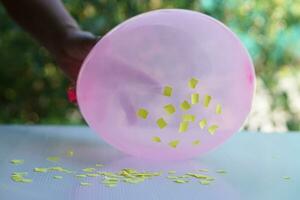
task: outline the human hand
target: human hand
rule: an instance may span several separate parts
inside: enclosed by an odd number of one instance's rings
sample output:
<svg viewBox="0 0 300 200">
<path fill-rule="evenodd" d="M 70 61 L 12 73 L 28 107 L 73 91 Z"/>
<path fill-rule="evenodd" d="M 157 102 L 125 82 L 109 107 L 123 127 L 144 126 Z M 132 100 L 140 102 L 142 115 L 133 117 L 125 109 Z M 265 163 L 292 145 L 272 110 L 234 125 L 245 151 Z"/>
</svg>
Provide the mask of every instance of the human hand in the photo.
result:
<svg viewBox="0 0 300 200">
<path fill-rule="evenodd" d="M 92 33 L 79 30 L 74 30 L 76 31 L 71 31 L 66 34 L 60 41 L 56 48 L 54 48 L 50 51 L 53 55 L 57 62 L 59 66 L 71 80 L 71 81 L 75 82 L 80 69 L 82 63 L 87 55 L 91 49 L 96 43 L 98 41 L 99 37 L 94 36 Z"/>
</svg>

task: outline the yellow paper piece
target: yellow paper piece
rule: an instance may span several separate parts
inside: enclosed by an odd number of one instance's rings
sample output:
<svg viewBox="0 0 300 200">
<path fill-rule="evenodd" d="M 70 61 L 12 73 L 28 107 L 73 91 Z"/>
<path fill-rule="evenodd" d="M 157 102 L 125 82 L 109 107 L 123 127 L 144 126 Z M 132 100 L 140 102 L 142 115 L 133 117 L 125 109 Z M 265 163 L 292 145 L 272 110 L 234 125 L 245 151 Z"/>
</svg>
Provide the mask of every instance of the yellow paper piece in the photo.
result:
<svg viewBox="0 0 300 200">
<path fill-rule="evenodd" d="M 191 93 L 191 104 L 195 104 L 199 103 L 199 96 L 201 96 L 197 93 L 193 93 L 192 95 Z"/>
<path fill-rule="evenodd" d="M 283 179 L 288 180 L 290 180 L 292 178 L 288 176 L 283 176 Z"/>
<path fill-rule="evenodd" d="M 159 128 L 162 129 L 167 126 L 167 122 L 162 118 L 159 118 L 156 122 Z"/>
<path fill-rule="evenodd" d="M 206 119 L 202 119 L 199 123 L 200 128 L 203 129 L 207 124 L 207 120 Z"/>
<path fill-rule="evenodd" d="M 192 142 L 193 146 L 194 144 L 195 146 L 200 144 L 201 143 L 200 140 L 196 140 Z"/>
<path fill-rule="evenodd" d="M 199 169 L 198 171 L 204 172 L 208 172 L 210 170 L 206 169 Z"/>
<path fill-rule="evenodd" d="M 216 173 L 225 174 L 227 173 L 225 170 L 221 169 L 217 170 L 216 169 Z"/>
<path fill-rule="evenodd" d="M 79 174 L 75 176 L 78 178 L 84 178 L 88 177 L 84 174 Z"/>
<path fill-rule="evenodd" d="M 29 173 L 27 172 L 13 172 L 12 175 L 23 176 L 25 176 Z"/>
<path fill-rule="evenodd" d="M 189 84 L 188 84 L 190 88 L 194 89 L 194 87 L 195 89 L 197 85 L 199 81 L 199 80 L 195 78 L 193 78 L 189 80 Z"/>
<path fill-rule="evenodd" d="M 54 179 L 63 179 L 63 177 L 58 175 L 53 176 Z"/>
<path fill-rule="evenodd" d="M 67 169 L 65 169 L 61 167 L 57 166 L 53 167 L 48 168 L 48 171 L 56 171 L 66 173 L 73 173 L 73 172 Z"/>
<path fill-rule="evenodd" d="M 182 121 L 187 122 L 194 122 L 195 120 L 195 115 L 189 114 L 186 114 L 182 115 Z"/>
<path fill-rule="evenodd" d="M 180 106 L 183 110 L 187 110 L 191 108 L 191 106 L 187 101 L 183 101 Z"/>
<path fill-rule="evenodd" d="M 51 156 L 46 159 L 49 161 L 54 162 L 58 162 L 60 159 L 60 157 L 56 156 Z"/>
<path fill-rule="evenodd" d="M 168 174 L 175 174 L 177 172 L 174 170 L 170 170 L 169 169 Z"/>
<path fill-rule="evenodd" d="M 169 141 L 169 146 L 173 148 L 176 148 L 178 146 L 179 142 L 179 140 L 174 140 L 170 142 Z"/>
<path fill-rule="evenodd" d="M 222 112 L 222 108 L 220 104 L 217 104 L 216 107 L 216 111 L 215 109 L 216 114 L 221 114 Z"/>
<path fill-rule="evenodd" d="M 46 168 L 34 168 L 33 171 L 35 172 L 44 173 L 45 173 L 49 170 Z"/>
<path fill-rule="evenodd" d="M 169 114 L 173 114 L 176 110 L 174 106 L 172 104 L 168 104 L 164 106 L 164 110 Z"/>
<path fill-rule="evenodd" d="M 188 129 L 188 125 L 190 124 L 186 121 L 184 121 L 180 123 L 179 130 L 180 134 L 182 132 L 186 132 Z"/>
<path fill-rule="evenodd" d="M 199 183 L 203 185 L 209 185 L 211 182 L 212 181 L 206 180 L 200 180 Z"/>
<path fill-rule="evenodd" d="M 73 149 L 69 149 L 66 151 L 66 155 L 69 157 L 73 157 L 74 156 L 74 152 Z"/>
<path fill-rule="evenodd" d="M 214 135 L 216 131 L 218 128 L 218 126 L 216 125 L 212 125 L 208 128 L 208 132 L 212 135 Z"/>
<path fill-rule="evenodd" d="M 93 184 L 86 182 L 81 182 L 80 185 L 83 186 L 91 186 Z"/>
<path fill-rule="evenodd" d="M 169 86 L 165 86 L 163 90 L 163 94 L 164 96 L 168 96 L 168 97 L 172 96 L 173 89 L 171 89 L 173 88 Z"/>
<path fill-rule="evenodd" d="M 85 175 L 89 176 L 87 177 L 98 177 L 99 175 L 100 174 L 89 173 Z"/>
<path fill-rule="evenodd" d="M 90 172 L 90 173 L 95 171 L 97 169 L 93 168 L 85 168 L 81 170 L 85 172 Z"/>
<path fill-rule="evenodd" d="M 203 107 L 208 107 L 212 98 L 211 96 L 207 95 L 205 95 L 203 105 L 205 106 Z"/>
<path fill-rule="evenodd" d="M 96 167 L 103 167 L 105 165 L 101 164 L 95 164 Z"/>
<path fill-rule="evenodd" d="M 11 160 L 10 162 L 15 165 L 20 165 L 24 163 L 24 160 L 20 160 L 14 159 L 15 160 Z"/>
<path fill-rule="evenodd" d="M 173 181 L 176 183 L 187 183 L 189 181 L 181 179 L 177 179 Z"/>
<path fill-rule="evenodd" d="M 146 119 L 148 115 L 149 112 L 145 109 L 144 108 L 140 108 L 137 112 L 138 117 L 143 118 L 141 119 Z"/>
<path fill-rule="evenodd" d="M 161 142 L 161 141 L 160 137 L 155 136 L 155 137 L 152 138 L 152 141 L 155 142 Z"/>
</svg>

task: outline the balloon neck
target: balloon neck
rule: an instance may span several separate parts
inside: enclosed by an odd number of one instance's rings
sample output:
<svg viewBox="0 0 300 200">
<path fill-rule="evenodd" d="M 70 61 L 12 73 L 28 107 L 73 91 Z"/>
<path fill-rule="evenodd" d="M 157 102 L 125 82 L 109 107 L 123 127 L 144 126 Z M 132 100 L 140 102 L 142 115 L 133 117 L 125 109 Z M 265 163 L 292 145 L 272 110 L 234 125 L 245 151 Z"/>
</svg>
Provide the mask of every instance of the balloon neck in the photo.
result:
<svg viewBox="0 0 300 200">
<path fill-rule="evenodd" d="M 75 87 L 72 87 L 72 86 L 68 88 L 67 91 L 67 95 L 69 102 L 76 104 L 77 102 L 76 91 Z"/>
</svg>

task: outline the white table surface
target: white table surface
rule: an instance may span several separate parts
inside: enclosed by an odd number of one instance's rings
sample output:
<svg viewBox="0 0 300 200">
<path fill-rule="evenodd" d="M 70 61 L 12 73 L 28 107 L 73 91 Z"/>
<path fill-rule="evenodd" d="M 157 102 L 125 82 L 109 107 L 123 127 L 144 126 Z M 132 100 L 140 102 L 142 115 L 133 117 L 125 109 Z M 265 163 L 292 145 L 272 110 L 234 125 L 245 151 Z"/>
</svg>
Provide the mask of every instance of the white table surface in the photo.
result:
<svg viewBox="0 0 300 200">
<path fill-rule="evenodd" d="M 155 163 L 136 159 L 122 154 L 105 143 L 87 127 L 73 126 L 4 126 L 0 127 L 0 200 L 117 200 L 121 199 L 132 200 L 177 200 L 181 199 L 188 200 L 213 200 L 217 199 L 228 200 L 295 200 L 300 198 L 300 133 L 268 134 L 244 132 L 238 133 L 217 149 L 194 160 L 169 163 Z M 209 174 L 217 179 L 210 185 L 206 186 L 194 181 L 184 184 L 177 184 L 167 179 L 165 174 L 138 184 L 130 184 L 120 183 L 117 187 L 109 188 L 100 183 L 98 178 L 88 178 L 88 182 L 94 183 L 89 187 L 82 187 L 79 180 L 69 175 L 64 175 L 63 180 L 54 180 L 51 173 L 36 173 L 31 170 L 35 167 L 64 166 L 76 170 L 92 166 L 97 163 L 105 164 L 103 171 L 117 171 L 124 168 L 132 168 L 140 170 L 163 171 L 173 170 L 184 173 L 202 168 L 206 168 L 210 170 Z M 28 171 L 28 177 L 33 179 L 33 183 L 14 183 L 10 178 L 10 174 L 17 171 Z M 60 154 L 61 160 L 57 165 L 50 162 L 45 158 Z M 21 165 L 14 165 L 9 162 L 13 159 L 24 159 L 25 163 Z M 64 152 L 71 148 L 75 151 L 74 157 L 65 157 Z M 223 175 L 214 172 L 218 169 L 224 169 L 228 172 Z M 290 176 L 290 180 L 283 179 L 284 176 Z"/>
</svg>

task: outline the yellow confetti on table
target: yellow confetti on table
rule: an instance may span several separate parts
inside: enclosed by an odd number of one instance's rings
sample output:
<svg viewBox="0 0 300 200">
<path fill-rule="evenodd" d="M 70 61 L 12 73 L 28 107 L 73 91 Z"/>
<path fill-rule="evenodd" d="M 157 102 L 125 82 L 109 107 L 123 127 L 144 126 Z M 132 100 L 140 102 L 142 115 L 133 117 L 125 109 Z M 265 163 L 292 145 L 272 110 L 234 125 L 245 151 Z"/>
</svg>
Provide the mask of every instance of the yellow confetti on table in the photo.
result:
<svg viewBox="0 0 300 200">
<path fill-rule="evenodd" d="M 203 107 L 208 107 L 212 98 L 211 96 L 207 95 L 205 95 L 203 105 L 205 106 Z"/>
<path fill-rule="evenodd" d="M 11 180 L 15 181 L 13 182 L 26 183 L 30 183 L 34 180 L 27 178 L 23 177 L 28 174 L 26 173 L 28 172 L 14 172 L 11 176 Z"/>
<path fill-rule="evenodd" d="M 86 176 L 91 177 L 98 177 L 100 175 L 98 174 L 93 173 L 90 173 L 86 174 Z"/>
<path fill-rule="evenodd" d="M 177 172 L 174 170 L 170 170 L 169 169 L 168 174 L 175 174 Z"/>
<path fill-rule="evenodd" d="M 199 103 L 199 94 L 198 93 L 194 93 L 192 94 L 191 95 L 191 104 L 195 104 Z"/>
<path fill-rule="evenodd" d="M 95 164 L 96 167 L 103 167 L 105 165 L 101 164 Z"/>
<path fill-rule="evenodd" d="M 288 176 L 283 176 L 283 179 L 286 180 L 290 180 L 292 178 Z"/>
<path fill-rule="evenodd" d="M 203 120 L 199 121 L 199 125 L 202 130 L 207 124 L 207 120 L 205 119 L 201 119 Z"/>
<path fill-rule="evenodd" d="M 223 169 L 218 169 L 220 170 L 216 170 L 216 173 L 222 174 L 226 174 L 227 172 Z"/>
<path fill-rule="evenodd" d="M 222 108 L 220 104 L 217 104 L 216 107 L 216 112 L 215 110 L 216 114 L 221 114 L 222 112 Z"/>
<path fill-rule="evenodd" d="M 84 178 L 88 177 L 84 174 L 79 174 L 75 176 L 78 178 Z"/>
<path fill-rule="evenodd" d="M 179 142 L 179 140 L 174 140 L 170 142 L 169 141 L 169 146 L 173 148 L 176 148 L 178 146 Z"/>
<path fill-rule="evenodd" d="M 60 157 L 56 156 L 51 156 L 46 159 L 49 161 L 54 162 L 58 162 L 60 159 Z"/>
<path fill-rule="evenodd" d="M 199 80 L 195 78 L 191 78 L 189 81 L 188 86 L 193 89 L 195 89 L 199 81 Z"/>
<path fill-rule="evenodd" d="M 137 116 L 143 119 L 146 119 L 149 113 L 146 109 L 142 108 L 140 108 L 137 112 Z"/>
<path fill-rule="evenodd" d="M 163 90 L 163 94 L 164 96 L 168 96 L 168 97 L 172 96 L 173 89 L 171 89 L 173 88 L 169 86 L 165 86 Z"/>
<path fill-rule="evenodd" d="M 161 142 L 161 141 L 160 137 L 155 136 L 155 137 L 152 138 L 153 143 L 154 142 L 159 142 L 157 143 Z"/>
<path fill-rule="evenodd" d="M 63 179 L 63 177 L 58 175 L 53 176 L 54 179 Z"/>
<path fill-rule="evenodd" d="M 87 172 L 93 172 L 97 169 L 93 168 L 85 168 L 83 169 L 82 170 L 82 171 Z"/>
<path fill-rule="evenodd" d="M 199 183 L 203 185 L 209 185 L 211 182 L 212 181 L 204 180 L 200 180 Z"/>
<path fill-rule="evenodd" d="M 45 173 L 49 170 L 46 168 L 34 168 L 33 171 L 35 172 L 44 173 Z"/>
<path fill-rule="evenodd" d="M 193 146 L 194 144 L 195 146 L 200 144 L 201 143 L 200 140 L 196 140 L 192 142 Z"/>
<path fill-rule="evenodd" d="M 86 182 L 81 182 L 80 185 L 83 186 L 91 186 L 93 184 Z"/>
<path fill-rule="evenodd" d="M 187 122 L 194 122 L 196 117 L 194 116 L 196 115 L 189 114 L 185 114 L 183 115 L 182 116 L 182 121 Z"/>
<path fill-rule="evenodd" d="M 24 160 L 21 160 L 16 159 L 12 160 L 9 162 L 15 165 L 20 165 L 24 163 Z"/>
<path fill-rule="evenodd" d="M 208 132 L 212 135 L 214 135 L 218 128 L 218 126 L 216 125 L 212 125 L 208 128 Z"/>
<path fill-rule="evenodd" d="M 162 118 L 159 118 L 156 122 L 159 128 L 162 129 L 167 126 L 167 122 Z"/>
<path fill-rule="evenodd" d="M 191 107 L 191 106 L 187 101 L 183 101 L 180 106 L 184 111 L 185 109 L 185 111 L 190 109 Z"/>
<path fill-rule="evenodd" d="M 185 121 L 184 121 L 180 123 L 179 130 L 180 133 L 185 132 L 189 129 L 188 128 L 189 123 Z"/>
<path fill-rule="evenodd" d="M 74 173 L 72 171 L 59 166 L 56 166 L 48 168 L 48 171 L 56 171 L 66 173 Z"/>
<path fill-rule="evenodd" d="M 177 179 L 173 181 L 176 183 L 187 183 L 189 181 L 181 179 Z"/>
<path fill-rule="evenodd" d="M 206 169 L 199 169 L 198 171 L 204 172 L 208 172 L 210 170 Z"/>
<path fill-rule="evenodd" d="M 72 149 L 68 149 L 66 152 L 67 157 L 73 157 L 74 155 L 74 150 Z"/>
<path fill-rule="evenodd" d="M 171 114 L 175 113 L 176 109 L 175 108 L 172 104 L 168 104 L 164 106 L 164 110 L 169 114 Z"/>
</svg>

